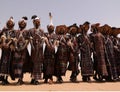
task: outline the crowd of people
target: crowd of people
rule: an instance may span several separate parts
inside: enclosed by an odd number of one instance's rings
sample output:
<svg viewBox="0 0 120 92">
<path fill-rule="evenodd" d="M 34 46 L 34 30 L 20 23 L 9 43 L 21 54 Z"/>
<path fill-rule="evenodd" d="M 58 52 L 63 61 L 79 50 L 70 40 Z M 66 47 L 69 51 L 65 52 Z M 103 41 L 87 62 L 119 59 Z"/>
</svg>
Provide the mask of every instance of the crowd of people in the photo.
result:
<svg viewBox="0 0 120 92">
<path fill-rule="evenodd" d="M 72 82 L 78 82 L 77 77 L 80 73 L 82 77 L 82 81 L 87 82 L 91 81 L 91 76 L 96 81 L 119 81 L 120 71 L 120 38 L 116 36 L 120 33 L 120 28 L 112 27 L 107 24 L 100 26 L 100 23 L 91 24 L 87 21 L 81 25 L 77 26 L 77 24 L 73 24 L 69 26 L 63 25 L 59 25 L 55 27 L 52 23 L 52 16 L 50 12 L 49 15 L 50 19 L 50 23 L 47 27 L 48 32 L 43 32 L 45 31 L 41 29 L 40 24 L 40 20 L 36 14 L 31 17 L 34 27 L 26 30 L 27 23 L 27 19 L 28 19 L 25 15 L 18 23 L 19 29 L 15 31 L 14 26 L 15 24 L 12 16 L 6 23 L 6 25 L 0 32 L 0 47 L 2 51 L 2 53 L 0 63 L 0 80 L 2 85 L 7 85 L 11 83 L 7 80 L 9 76 L 12 80 L 18 79 L 18 81 L 15 85 L 22 85 L 23 83 L 24 73 L 30 73 L 31 75 L 31 80 L 30 84 L 37 85 L 41 82 L 38 81 L 44 79 L 44 83 L 50 83 L 50 84 L 54 83 L 53 80 L 53 76 L 55 76 L 57 80 L 56 79 L 56 83 L 63 83 L 64 81 L 61 76 L 65 76 L 67 70 L 71 71 L 70 80 Z M 31 54 L 29 54 L 27 47 L 29 43 L 31 47 Z M 87 33 L 89 29 L 92 32 L 88 35 Z M 45 43 L 45 50 L 43 50 L 43 47 Z M 54 49 L 57 48 L 57 50 Z"/>
</svg>

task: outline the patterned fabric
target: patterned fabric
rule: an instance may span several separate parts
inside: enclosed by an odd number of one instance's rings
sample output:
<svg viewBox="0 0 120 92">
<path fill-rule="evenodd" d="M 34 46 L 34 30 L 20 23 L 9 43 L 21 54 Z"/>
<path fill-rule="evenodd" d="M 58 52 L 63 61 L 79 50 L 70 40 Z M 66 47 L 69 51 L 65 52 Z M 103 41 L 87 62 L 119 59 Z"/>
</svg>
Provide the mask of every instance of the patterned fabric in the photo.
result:
<svg viewBox="0 0 120 92">
<path fill-rule="evenodd" d="M 44 57 L 43 70 L 44 75 L 43 78 L 45 78 L 49 76 L 50 77 L 54 74 L 54 70 L 55 60 L 55 48 L 51 46 L 48 46 L 46 45 L 44 53 Z M 54 40 L 52 36 L 52 35 L 50 35 L 51 37 L 48 38 L 50 44 L 53 45 L 54 44 Z"/>
<path fill-rule="evenodd" d="M 78 44 L 77 37 L 72 37 L 71 41 L 72 39 L 73 49 L 69 47 L 69 63 L 68 70 L 72 70 L 72 72 L 74 72 L 78 71 L 79 58 L 78 53 L 79 55 L 79 49 Z"/>
<path fill-rule="evenodd" d="M 45 36 L 44 35 L 43 31 L 40 29 L 39 30 L 32 28 L 34 29 L 30 29 L 29 31 L 29 35 L 33 38 L 31 44 L 32 48 L 31 49 L 31 57 L 33 64 L 32 77 L 37 80 L 40 79 L 41 79 L 41 74 L 43 69 L 42 68 L 44 59 L 43 50 L 43 44 L 44 42 L 41 37 Z"/>
<path fill-rule="evenodd" d="M 31 58 L 27 49 L 26 50 L 26 56 L 25 61 L 23 65 L 23 73 L 27 73 L 25 72 L 30 73 L 32 72 L 32 70 L 33 63 L 31 59 Z"/>
<path fill-rule="evenodd" d="M 56 76 L 60 75 L 61 77 L 61 75 L 65 75 L 67 69 L 68 57 L 68 53 L 69 47 L 67 45 L 65 40 L 63 41 L 62 39 L 60 42 L 60 46 L 59 44 L 58 49 L 56 54 L 55 67 L 55 74 Z"/>
<path fill-rule="evenodd" d="M 114 51 L 115 59 L 117 70 L 118 76 L 120 76 L 120 48 L 119 50 L 117 46 L 114 46 Z"/>
<path fill-rule="evenodd" d="M 65 76 L 67 68 L 67 64 L 66 61 L 60 61 L 56 60 L 55 63 L 55 68 L 54 75 L 57 76 Z"/>
<path fill-rule="evenodd" d="M 107 37 L 106 42 L 106 51 L 107 57 L 106 55 L 107 61 L 106 59 L 107 63 L 108 71 L 111 77 L 116 78 L 118 78 L 116 64 L 115 60 L 114 51 L 113 44 L 110 38 Z"/>
<path fill-rule="evenodd" d="M 105 53 L 104 42 L 104 40 L 105 42 L 104 37 L 101 33 L 97 33 L 96 35 L 95 33 L 94 40 L 94 49 L 96 54 L 96 58 L 97 70 L 96 70 L 98 74 L 104 76 L 108 76 L 108 74 L 105 60 Z"/>
<path fill-rule="evenodd" d="M 17 78 L 22 78 L 23 76 L 23 70 L 22 72 L 23 68 L 23 61 L 20 61 L 20 57 L 19 59 L 17 58 L 15 62 L 14 60 L 13 67 L 14 77 Z M 16 52 L 16 54 L 17 54 L 17 53 Z"/>
<path fill-rule="evenodd" d="M 38 62 L 33 62 L 33 66 L 32 77 L 33 78 L 37 80 L 41 79 L 42 67 L 42 63 Z"/>
<path fill-rule="evenodd" d="M 54 62 L 55 64 L 55 59 L 48 58 L 44 57 L 47 59 L 44 60 L 43 67 L 43 74 L 44 72 L 43 78 L 45 78 L 49 76 L 52 76 L 54 73 L 54 64 L 55 66 Z"/>
<path fill-rule="evenodd" d="M 81 35 L 80 37 L 79 35 L 79 42 L 81 54 L 81 61 L 80 59 L 81 63 L 80 61 L 81 71 L 81 75 L 84 76 L 92 76 L 93 74 L 93 63 L 91 59 L 91 51 L 90 42 L 86 34 L 85 36 Z"/>
<path fill-rule="evenodd" d="M 29 39 L 28 38 L 28 31 L 27 30 L 23 30 L 23 31 L 18 30 L 16 33 L 16 37 L 18 40 L 15 46 L 19 49 L 16 49 L 13 56 L 12 67 L 14 73 L 14 77 L 17 78 L 21 78 L 23 74 L 23 70 L 25 72 L 23 67 L 25 62 L 28 62 L 25 60 L 29 60 L 26 58 L 30 58 L 28 56 L 27 45 L 25 44 L 27 44 L 25 40 Z"/>
<path fill-rule="evenodd" d="M 10 49 L 2 49 L 2 54 L 1 61 L 0 74 L 9 74 L 10 62 Z"/>
<path fill-rule="evenodd" d="M 1 65 L 0 70 L 0 74 L 9 74 L 10 72 L 10 67 L 12 56 L 11 52 L 12 54 L 12 52 L 10 48 L 10 46 L 12 43 L 12 41 L 8 48 L 5 48 L 3 45 L 2 49 L 2 53 L 0 67 Z M 5 41 L 6 45 L 10 40 L 10 38 L 14 38 L 15 36 L 15 30 L 10 30 L 6 28 L 4 28 L 1 32 L 0 34 L 2 35 L 5 34 L 7 39 Z M 2 43 L 2 42 L 1 41 L 1 43 Z"/>
<path fill-rule="evenodd" d="M 94 45 L 95 47 L 94 42 L 95 44 L 94 39 L 95 35 L 96 34 L 92 33 L 89 35 L 89 39 L 91 43 L 91 51 L 93 52 L 93 57 L 91 58 L 93 58 L 92 63 L 93 61 L 93 68 L 96 72 L 97 68 L 97 60 L 96 53 L 94 53 L 95 52 L 94 47 L 95 49 Z"/>
</svg>

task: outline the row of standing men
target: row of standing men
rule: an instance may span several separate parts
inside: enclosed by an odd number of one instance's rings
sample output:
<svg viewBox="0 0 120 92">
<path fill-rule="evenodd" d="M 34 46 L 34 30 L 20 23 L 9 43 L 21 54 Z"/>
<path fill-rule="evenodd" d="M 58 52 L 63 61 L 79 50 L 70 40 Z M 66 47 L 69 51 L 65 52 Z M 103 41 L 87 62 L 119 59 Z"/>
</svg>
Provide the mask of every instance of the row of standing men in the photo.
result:
<svg viewBox="0 0 120 92">
<path fill-rule="evenodd" d="M 31 73 L 31 82 L 29 83 L 37 85 L 39 84 L 39 80 L 44 79 L 44 83 L 50 82 L 48 83 L 53 83 L 53 76 L 56 76 L 57 80 L 56 82 L 58 83 L 62 83 L 63 81 L 62 76 L 65 76 L 67 70 L 73 71 L 71 72 L 70 81 L 73 82 L 77 82 L 77 77 L 80 72 L 81 72 L 82 80 L 86 82 L 91 81 L 90 77 L 92 77 L 97 81 L 117 81 L 119 80 L 120 70 L 120 42 L 119 38 L 115 37 L 112 35 L 110 35 L 112 29 L 109 25 L 105 25 L 101 27 L 98 23 L 91 26 L 91 30 L 92 32 L 89 36 L 87 33 L 91 24 L 88 22 L 86 22 L 79 26 L 79 27 L 75 24 L 72 25 L 67 27 L 66 25 L 62 25 L 56 26 L 56 30 L 53 25 L 51 24 L 47 26 L 48 32 L 49 33 L 45 33 L 40 27 L 40 19 L 35 15 L 31 17 L 33 19 L 33 23 L 34 27 L 28 30 L 25 29 L 27 24 L 26 19 L 27 21 L 27 17 L 22 17 L 22 19 L 18 22 L 19 28 L 18 30 L 14 30 L 14 26 L 15 24 L 12 17 L 6 22 L 6 27 L 2 29 L 1 33 L 0 34 L 0 46 L 2 50 L 2 54 L 0 64 L 0 78 L 2 82 L 3 85 L 9 84 L 8 79 L 9 74 L 11 78 L 14 81 L 17 77 L 19 81 L 15 84 L 19 85 L 23 84 L 23 74 L 27 72 Z M 31 56 L 29 53 L 27 47 L 30 42 L 31 48 Z M 43 51 L 43 46 L 44 42 L 46 44 L 44 52 Z M 55 47 L 57 47 L 57 52 L 55 52 Z M 42 77 L 41 75 L 43 72 L 43 79 Z M 105 33 L 103 36 L 102 32 Z M 55 33 L 54 34 L 54 29 L 55 29 Z"/>
</svg>

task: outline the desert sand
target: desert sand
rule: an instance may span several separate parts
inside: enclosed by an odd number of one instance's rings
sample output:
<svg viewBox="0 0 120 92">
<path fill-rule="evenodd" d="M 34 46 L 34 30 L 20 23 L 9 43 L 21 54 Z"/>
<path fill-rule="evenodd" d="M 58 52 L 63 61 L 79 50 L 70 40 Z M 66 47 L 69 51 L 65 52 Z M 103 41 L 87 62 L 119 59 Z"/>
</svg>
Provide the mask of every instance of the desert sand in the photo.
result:
<svg viewBox="0 0 120 92">
<path fill-rule="evenodd" d="M 4 86 L 0 84 L 0 91 L 120 91 L 120 82 L 97 82 L 92 79 L 92 82 L 88 83 L 89 82 L 82 82 L 81 75 L 80 73 L 77 78 L 79 82 L 80 83 L 72 83 L 69 81 L 69 77 L 71 72 L 69 71 L 67 71 L 66 74 L 67 75 L 62 77 L 64 81 L 65 82 L 61 84 L 57 84 L 55 83 L 56 79 L 54 76 L 54 84 L 46 84 L 42 82 L 45 80 L 40 80 L 39 82 L 41 83 L 38 85 L 31 85 L 30 82 L 31 81 L 30 74 L 28 73 L 24 74 L 24 82 L 26 82 L 22 85 L 15 85 L 15 84 L 17 81 L 18 80 L 12 81 L 10 77 L 9 80 L 10 84 L 5 86 Z"/>
</svg>

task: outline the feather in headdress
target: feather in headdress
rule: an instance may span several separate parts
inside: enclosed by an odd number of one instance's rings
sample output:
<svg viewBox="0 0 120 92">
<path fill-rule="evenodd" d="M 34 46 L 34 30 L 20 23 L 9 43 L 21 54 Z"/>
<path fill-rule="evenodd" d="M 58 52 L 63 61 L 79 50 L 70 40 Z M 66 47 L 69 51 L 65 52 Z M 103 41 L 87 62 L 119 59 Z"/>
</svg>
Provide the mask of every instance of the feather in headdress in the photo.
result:
<svg viewBox="0 0 120 92">
<path fill-rule="evenodd" d="M 34 15 L 30 18 L 33 19 L 34 19 L 38 16 L 36 15 Z"/>
<path fill-rule="evenodd" d="M 50 25 L 53 25 L 52 19 L 52 15 L 50 11 L 49 15 L 50 19 Z"/>
<path fill-rule="evenodd" d="M 23 16 L 22 19 L 27 20 L 29 19 L 25 16 Z"/>
</svg>

